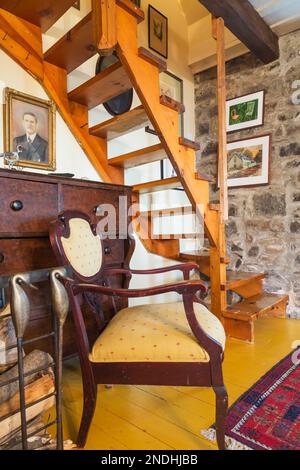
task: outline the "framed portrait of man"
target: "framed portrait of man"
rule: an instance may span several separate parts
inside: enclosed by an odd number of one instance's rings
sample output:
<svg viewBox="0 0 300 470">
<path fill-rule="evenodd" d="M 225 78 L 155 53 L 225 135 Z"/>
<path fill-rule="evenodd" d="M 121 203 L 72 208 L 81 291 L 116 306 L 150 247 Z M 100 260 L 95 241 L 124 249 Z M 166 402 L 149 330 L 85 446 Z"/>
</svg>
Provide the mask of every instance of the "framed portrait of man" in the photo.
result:
<svg viewBox="0 0 300 470">
<path fill-rule="evenodd" d="M 36 98 L 9 88 L 5 88 L 5 114 L 4 139 L 6 152 L 17 152 L 19 157 L 18 166 L 45 170 L 55 171 L 56 167 L 55 148 L 55 130 L 56 108 L 54 102 Z"/>
</svg>

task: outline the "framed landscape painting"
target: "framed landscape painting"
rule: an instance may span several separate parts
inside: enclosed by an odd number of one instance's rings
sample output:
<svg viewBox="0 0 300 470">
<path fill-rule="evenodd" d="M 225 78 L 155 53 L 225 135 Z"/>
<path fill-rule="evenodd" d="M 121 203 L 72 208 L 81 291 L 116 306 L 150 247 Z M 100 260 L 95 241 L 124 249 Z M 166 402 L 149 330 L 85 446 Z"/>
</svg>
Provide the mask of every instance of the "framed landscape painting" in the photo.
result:
<svg viewBox="0 0 300 470">
<path fill-rule="evenodd" d="M 271 134 L 228 143 L 227 150 L 228 172 L 228 188 L 255 186 L 269 184 L 270 176 L 271 142 Z"/>
<path fill-rule="evenodd" d="M 264 113 L 265 91 L 263 90 L 255 93 L 246 95 L 230 100 L 226 102 L 226 116 L 227 132 L 231 132 L 261 126 L 264 124 Z"/>
</svg>

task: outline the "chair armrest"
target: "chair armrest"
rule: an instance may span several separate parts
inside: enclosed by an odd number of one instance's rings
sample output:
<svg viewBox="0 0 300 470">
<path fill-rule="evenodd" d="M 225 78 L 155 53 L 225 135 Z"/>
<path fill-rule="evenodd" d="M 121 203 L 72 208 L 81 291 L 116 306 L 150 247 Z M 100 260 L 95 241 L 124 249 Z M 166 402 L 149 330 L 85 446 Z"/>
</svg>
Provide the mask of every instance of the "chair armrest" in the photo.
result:
<svg viewBox="0 0 300 470">
<path fill-rule="evenodd" d="M 167 267 L 148 270 L 139 270 L 121 269 L 109 268 L 105 268 L 105 273 L 112 274 L 129 274 L 142 275 L 157 274 L 161 274 L 170 272 L 175 271 L 181 271 L 185 274 L 186 272 L 187 274 L 194 269 L 198 271 L 199 271 L 199 266 L 195 263 L 183 263 L 185 264 L 180 264 L 172 266 Z"/>
<path fill-rule="evenodd" d="M 197 281 L 176 282 L 178 283 L 157 286 L 149 288 L 141 289 L 122 289 L 107 287 L 91 284 L 81 284 L 73 282 L 69 284 L 72 289 L 75 295 L 86 292 L 92 292 L 101 294 L 112 297 L 113 296 L 128 298 L 134 298 L 145 297 L 163 294 L 171 292 L 176 292 L 182 295 L 189 295 L 194 296 L 197 291 L 201 290 L 205 290 L 206 288 L 201 281 Z"/>
</svg>

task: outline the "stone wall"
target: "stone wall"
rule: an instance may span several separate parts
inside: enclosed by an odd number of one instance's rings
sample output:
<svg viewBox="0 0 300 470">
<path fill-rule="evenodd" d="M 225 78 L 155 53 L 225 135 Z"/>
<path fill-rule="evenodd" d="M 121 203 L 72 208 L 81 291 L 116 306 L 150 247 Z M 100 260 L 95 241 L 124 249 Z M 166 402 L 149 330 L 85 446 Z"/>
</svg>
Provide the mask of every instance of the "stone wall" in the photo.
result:
<svg viewBox="0 0 300 470">
<path fill-rule="evenodd" d="M 300 319 L 300 105 L 293 104 L 292 96 L 295 91 L 293 84 L 296 80 L 300 80 L 300 30 L 280 38 L 280 59 L 272 64 L 264 65 L 250 53 L 227 63 L 227 92 L 228 99 L 266 89 L 265 122 L 263 127 L 250 129 L 228 134 L 229 141 L 272 133 L 271 181 L 269 186 L 233 189 L 229 189 L 230 218 L 227 225 L 228 253 L 231 257 L 231 269 L 267 272 L 268 276 L 265 282 L 265 289 L 271 292 L 286 293 L 290 295 L 289 315 Z M 216 68 L 195 75 L 196 109 L 196 137 L 201 146 L 197 161 L 198 170 L 216 176 L 217 135 Z M 214 186 L 212 192 L 212 200 L 216 201 L 219 197 Z"/>
</svg>

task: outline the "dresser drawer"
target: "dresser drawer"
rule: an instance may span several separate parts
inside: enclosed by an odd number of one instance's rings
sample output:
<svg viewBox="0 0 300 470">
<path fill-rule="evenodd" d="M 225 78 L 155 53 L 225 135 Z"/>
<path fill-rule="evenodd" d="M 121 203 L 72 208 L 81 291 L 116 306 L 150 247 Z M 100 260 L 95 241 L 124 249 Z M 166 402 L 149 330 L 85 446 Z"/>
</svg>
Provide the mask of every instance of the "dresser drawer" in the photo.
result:
<svg viewBox="0 0 300 470">
<path fill-rule="evenodd" d="M 9 236 L 7 234 L 18 234 L 19 237 L 23 234 L 48 233 L 49 222 L 56 218 L 58 210 L 57 184 L 48 184 L 32 181 L 13 179 L 1 179 L 1 193 L 0 206 L 0 227 L 1 237 Z"/>
<path fill-rule="evenodd" d="M 51 248 L 49 238 L 43 238 L 29 239 L 23 238 L 25 239 L 0 239 L 0 275 L 8 275 L 41 269 L 54 267 L 58 265 Z"/>
<path fill-rule="evenodd" d="M 121 264 L 124 260 L 124 245 L 125 241 L 116 239 L 117 240 L 113 240 L 107 239 L 109 240 L 104 240 L 102 241 L 104 250 L 104 263 L 105 265 L 116 264 Z"/>
<path fill-rule="evenodd" d="M 76 189 L 65 185 L 62 190 L 63 198 L 63 211 L 70 210 L 74 210 L 84 212 L 89 216 L 94 224 L 99 222 L 102 219 L 95 214 L 95 209 L 100 205 L 107 204 L 111 205 L 111 213 L 116 215 L 116 227 L 114 225 L 115 221 L 112 221 L 112 226 L 104 229 L 113 231 L 117 228 L 118 230 L 119 218 L 119 196 L 123 195 L 121 192 L 113 190 L 96 189 L 76 187 Z M 107 217 L 106 213 L 103 217 Z"/>
</svg>

